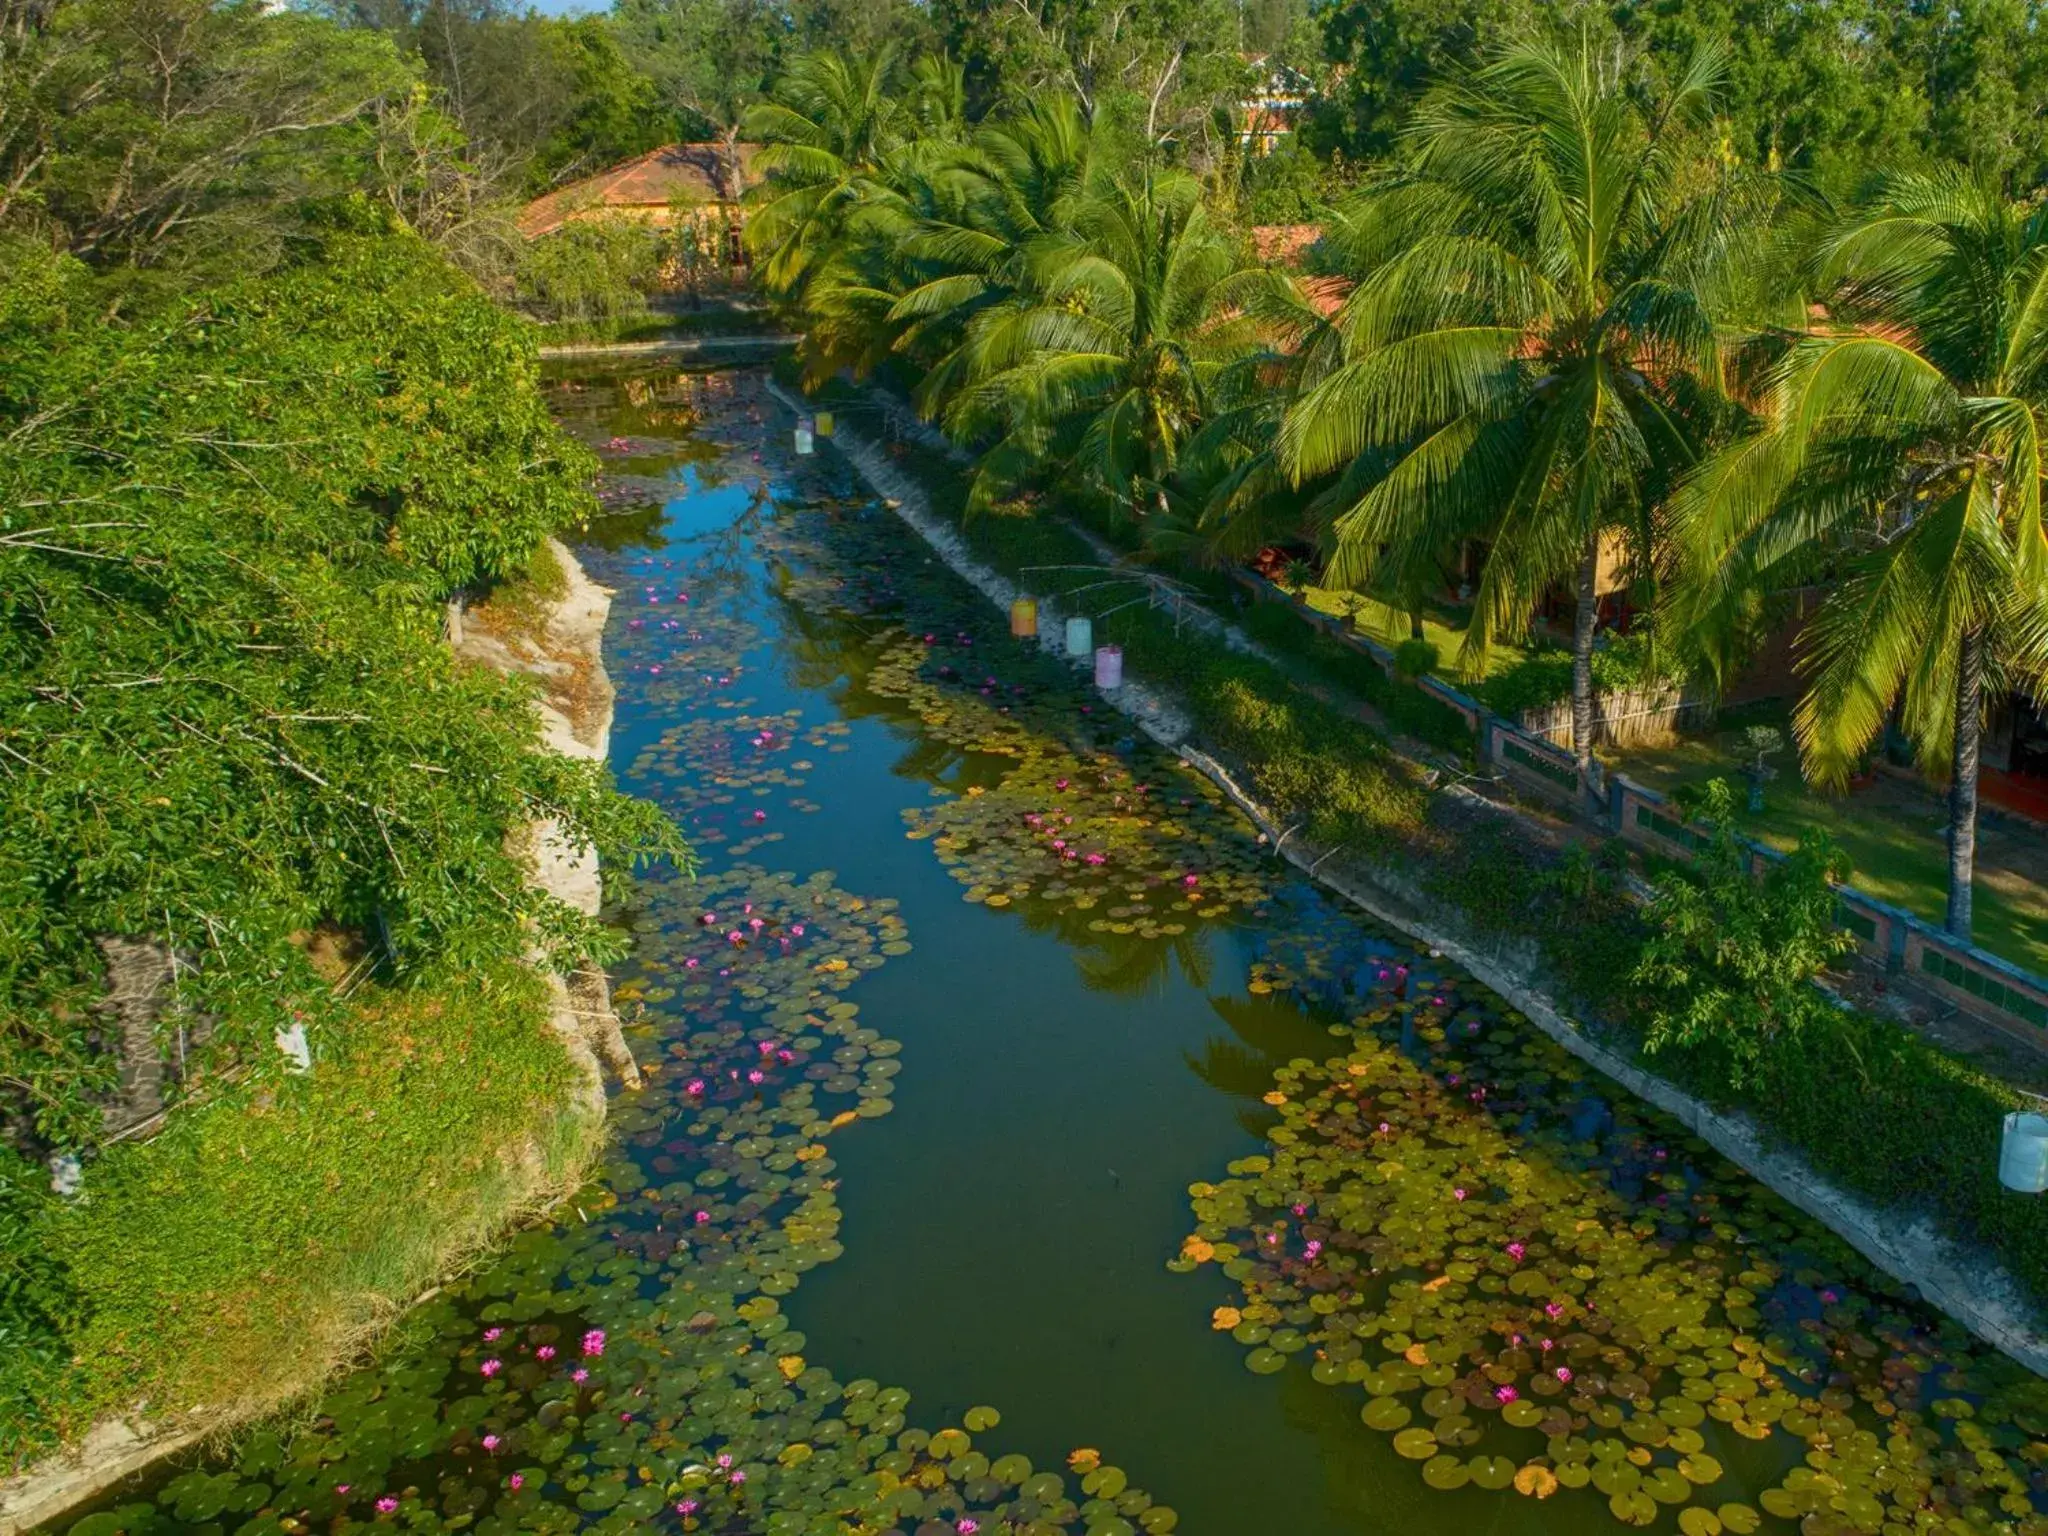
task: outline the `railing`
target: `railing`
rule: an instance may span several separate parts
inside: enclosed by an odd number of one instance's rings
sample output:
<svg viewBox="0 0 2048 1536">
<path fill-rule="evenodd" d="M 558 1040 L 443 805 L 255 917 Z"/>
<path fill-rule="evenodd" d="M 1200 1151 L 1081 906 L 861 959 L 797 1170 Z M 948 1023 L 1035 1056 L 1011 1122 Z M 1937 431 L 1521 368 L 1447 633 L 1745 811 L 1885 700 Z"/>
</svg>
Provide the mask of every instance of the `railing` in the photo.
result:
<svg viewBox="0 0 2048 1536">
<path fill-rule="evenodd" d="M 1919 987 L 1977 1018 L 2048 1046 L 2048 980 L 1954 937 L 1912 914 L 1851 885 L 1839 887 L 1838 923 L 1856 939 L 1858 954 L 1890 973 L 1907 975 Z M 1414 684 L 1461 715 L 1472 729 L 1479 758 L 1518 786 L 1548 800 L 1596 818 L 1612 833 L 1661 857 L 1686 862 L 1704 846 L 1711 834 L 1691 822 L 1666 795 L 1619 774 L 1605 774 L 1595 765 L 1595 783 L 1582 787 L 1574 754 L 1520 723 L 1492 712 L 1466 694 L 1434 677 L 1420 678 Z M 1397 676 L 1393 650 L 1357 632 L 1347 617 L 1322 613 L 1255 572 L 1233 573 L 1259 599 L 1285 601 L 1310 622 L 1375 661 L 1391 677 Z M 1758 871 L 1785 855 L 1752 840 L 1752 860 Z"/>
</svg>

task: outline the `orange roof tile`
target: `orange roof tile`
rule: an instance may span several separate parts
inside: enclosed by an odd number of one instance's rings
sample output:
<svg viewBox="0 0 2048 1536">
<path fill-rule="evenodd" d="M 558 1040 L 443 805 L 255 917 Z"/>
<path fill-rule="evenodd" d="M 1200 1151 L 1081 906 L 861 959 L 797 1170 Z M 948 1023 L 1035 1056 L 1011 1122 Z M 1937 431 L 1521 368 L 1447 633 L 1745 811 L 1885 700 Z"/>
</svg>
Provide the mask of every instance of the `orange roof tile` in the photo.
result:
<svg viewBox="0 0 2048 1536">
<path fill-rule="evenodd" d="M 1255 250 L 1260 262 L 1292 264 L 1300 255 L 1321 238 L 1322 228 L 1319 223 L 1254 226 L 1251 231 Z"/>
<path fill-rule="evenodd" d="M 531 239 L 553 232 L 579 213 L 596 209 L 643 209 L 664 207 L 673 202 L 724 202 L 725 163 L 723 146 L 715 143 L 671 144 L 553 191 L 527 205 L 516 220 L 521 233 Z M 751 184 L 751 164 L 760 146 L 737 144 L 742 185 Z"/>
</svg>

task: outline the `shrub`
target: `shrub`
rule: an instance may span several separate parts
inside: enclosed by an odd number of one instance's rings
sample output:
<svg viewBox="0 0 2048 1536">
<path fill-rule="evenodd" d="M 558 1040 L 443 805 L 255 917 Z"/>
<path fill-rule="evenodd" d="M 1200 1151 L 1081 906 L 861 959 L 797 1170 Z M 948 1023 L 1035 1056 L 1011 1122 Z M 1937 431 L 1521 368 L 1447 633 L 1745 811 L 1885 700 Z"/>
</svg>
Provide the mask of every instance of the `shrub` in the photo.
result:
<svg viewBox="0 0 2048 1536">
<path fill-rule="evenodd" d="M 1426 640 L 1410 638 L 1399 643 L 1394 650 L 1394 668 L 1398 677 L 1411 682 L 1434 673 L 1440 661 L 1438 647 Z"/>
<path fill-rule="evenodd" d="M 1479 699 L 1496 712 L 1511 717 L 1570 698 L 1572 661 L 1568 650 L 1545 646 L 1488 677 L 1476 690 Z M 1648 635 L 1640 633 L 1616 637 L 1593 652 L 1593 675 L 1596 692 L 1612 692 L 1677 681 L 1678 675 L 1667 652 L 1655 646 Z"/>
<path fill-rule="evenodd" d="M 1855 941 L 1835 924 L 1836 884 L 1848 877 L 1847 861 L 1817 829 L 1804 832 L 1797 852 L 1767 866 L 1760 879 L 1752 870 L 1752 850 L 1734 829 L 1734 795 L 1724 780 L 1706 785 L 1701 808 L 1710 838 L 1691 865 L 1672 868 L 1658 878 L 1648 910 L 1651 931 L 1635 975 L 1650 993 L 1642 1045 L 1648 1054 L 1674 1049 L 1708 1057 L 1733 1088 L 1752 1086 L 1765 1056 L 1831 1009 L 1812 981 Z"/>
</svg>

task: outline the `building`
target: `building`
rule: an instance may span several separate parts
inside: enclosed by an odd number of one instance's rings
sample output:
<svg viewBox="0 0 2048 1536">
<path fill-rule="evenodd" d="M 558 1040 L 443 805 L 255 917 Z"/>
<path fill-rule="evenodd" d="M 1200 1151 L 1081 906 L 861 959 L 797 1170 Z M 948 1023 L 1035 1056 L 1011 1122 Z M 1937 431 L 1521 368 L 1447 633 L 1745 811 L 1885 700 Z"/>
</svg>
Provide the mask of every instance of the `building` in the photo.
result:
<svg viewBox="0 0 2048 1536">
<path fill-rule="evenodd" d="M 1254 226 L 1250 231 L 1255 254 L 1262 265 L 1298 267 L 1308 250 L 1322 238 L 1323 229 L 1319 222 Z"/>
<path fill-rule="evenodd" d="M 1269 154 L 1281 139 L 1295 130 L 1313 92 L 1313 82 L 1301 72 L 1264 54 L 1245 54 L 1244 63 L 1259 76 L 1260 83 L 1250 95 L 1238 102 L 1242 146 L 1255 155 Z"/>
<path fill-rule="evenodd" d="M 738 236 L 743 217 L 740 198 L 754 182 L 753 163 L 760 146 L 744 144 L 696 143 L 668 145 L 553 191 L 527 205 L 516 220 L 527 239 L 538 239 L 578 220 L 612 217 L 636 218 L 666 229 L 681 219 L 715 214 L 725 247 L 722 258 L 734 266 L 745 262 Z"/>
</svg>

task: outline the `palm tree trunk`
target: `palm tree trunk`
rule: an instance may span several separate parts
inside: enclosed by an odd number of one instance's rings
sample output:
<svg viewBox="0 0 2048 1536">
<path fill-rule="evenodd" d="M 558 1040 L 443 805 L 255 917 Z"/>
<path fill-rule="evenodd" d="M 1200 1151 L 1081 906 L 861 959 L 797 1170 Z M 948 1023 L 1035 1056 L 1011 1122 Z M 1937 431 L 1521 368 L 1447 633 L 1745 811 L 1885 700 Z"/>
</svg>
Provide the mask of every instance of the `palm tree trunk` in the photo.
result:
<svg viewBox="0 0 2048 1536">
<path fill-rule="evenodd" d="M 1598 617 L 1598 599 L 1595 591 L 1599 549 L 1599 530 L 1596 526 L 1587 536 L 1577 576 L 1575 616 L 1572 655 L 1572 705 L 1573 745 L 1582 791 L 1592 793 L 1593 745 L 1595 721 L 1592 668 L 1593 641 Z"/>
<path fill-rule="evenodd" d="M 1410 625 L 1410 639 L 1419 641 L 1426 638 L 1421 610 L 1411 610 L 1409 615 Z"/>
<path fill-rule="evenodd" d="M 1955 732 L 1949 805 L 1949 881 L 1945 927 L 1950 936 L 1969 941 L 1972 932 L 1973 884 L 1979 777 L 1984 636 L 1981 626 L 1964 633 L 1958 667 Z"/>
</svg>

